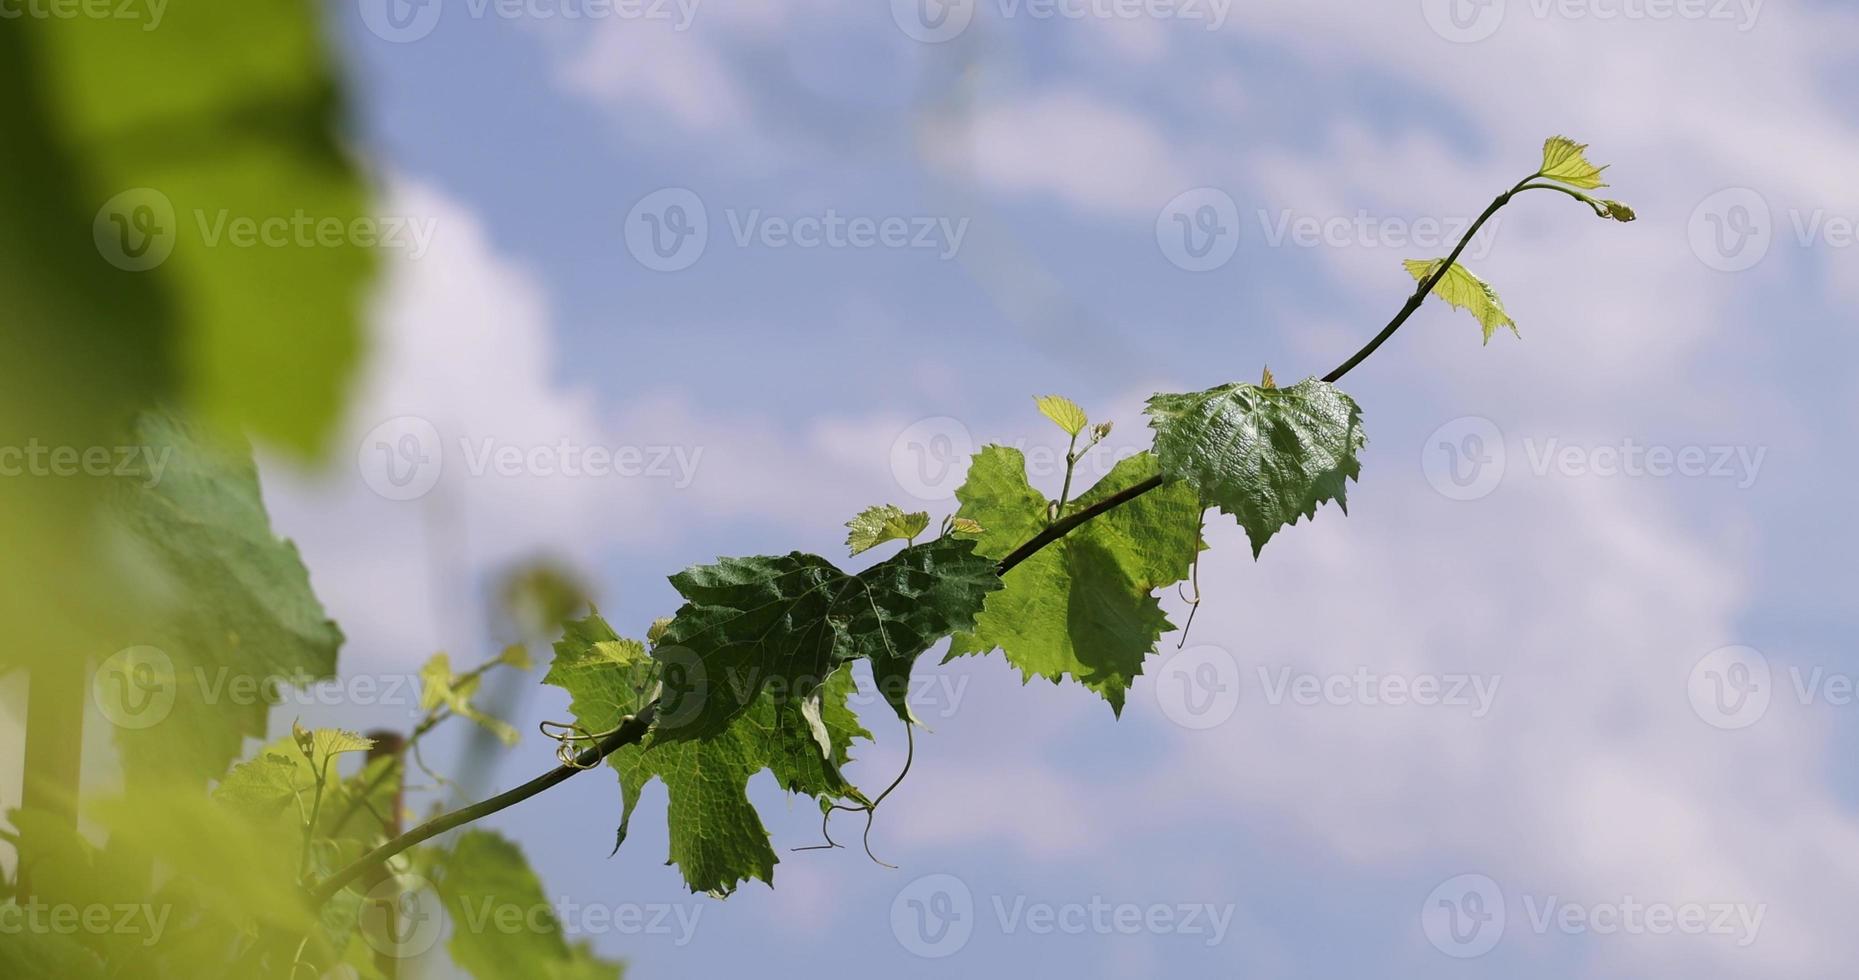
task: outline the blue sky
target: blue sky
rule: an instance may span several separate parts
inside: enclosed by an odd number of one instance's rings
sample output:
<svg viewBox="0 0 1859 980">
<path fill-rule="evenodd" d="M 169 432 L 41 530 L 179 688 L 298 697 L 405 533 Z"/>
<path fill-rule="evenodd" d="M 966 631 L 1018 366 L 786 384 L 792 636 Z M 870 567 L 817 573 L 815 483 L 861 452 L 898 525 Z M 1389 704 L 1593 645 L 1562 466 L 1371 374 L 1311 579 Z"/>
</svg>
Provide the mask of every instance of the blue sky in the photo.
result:
<svg viewBox="0 0 1859 980">
<path fill-rule="evenodd" d="M 483 595 L 497 568 L 537 553 L 560 556 L 597 582 L 603 612 L 630 633 L 676 607 L 666 574 L 722 554 L 838 550 L 846 518 L 875 501 L 949 510 L 954 478 L 910 479 L 917 454 L 992 442 L 1055 447 L 1029 396 L 1061 391 L 1119 426 L 1101 456 L 1146 445 L 1140 402 L 1150 392 L 1323 373 L 1379 328 L 1411 288 L 1399 260 L 1445 254 L 1449 233 L 1535 165 L 1544 136 L 1582 139 L 1642 220 L 1618 226 L 1555 194 L 1520 197 L 1468 263 L 1497 287 L 1524 334 L 1481 344 L 1471 319 L 1433 303 L 1344 386 L 1364 405 L 1370 443 L 1348 517 L 1333 507 L 1273 540 L 1258 563 L 1229 519 L 1210 516 L 1203 604 L 1184 652 L 1170 635 L 1120 720 L 1082 687 L 1021 684 L 999 657 L 924 666 L 931 733 L 872 835 L 889 871 L 852 850 L 786 853 L 818 839 L 811 807 L 752 784 L 782 859 L 772 891 L 754 883 L 724 903 L 686 895 L 664 856 L 663 789 L 649 789 L 626 847 L 607 859 L 620 796 L 611 772 L 593 772 L 492 821 L 524 844 L 553 898 L 695 914 L 691 936 L 591 931 L 646 978 L 764 970 L 934 976 L 1843 976 L 1856 951 L 1844 914 L 1859 900 L 1859 816 L 1844 758 L 1859 721 L 1836 680 L 1855 673 L 1844 450 L 1853 437 L 1854 184 L 1853 11 L 1831 4 L 1498 0 L 1453 11 L 1430 0 L 1234 4 L 1221 23 L 1104 4 L 1079 18 L 988 0 L 951 41 L 913 40 L 909 4 L 704 2 L 680 19 L 481 14 L 462 0 L 438 0 L 430 33 L 397 42 L 371 29 L 367 1 L 332 7 L 356 116 L 354 142 L 379 179 L 381 211 L 434 222 L 427 253 L 389 259 L 342 457 L 322 473 L 268 466 L 273 507 L 349 637 L 345 673 L 404 674 L 439 648 L 464 661 L 489 651 Z M 670 460 L 659 472 L 603 477 L 468 472 L 460 445 L 635 447 Z M 385 499 L 364 447 L 411 417 L 431 424 L 446 467 L 416 500 Z M 689 266 L 664 272 L 635 246 L 671 213 L 635 205 L 670 187 L 701 201 L 709 238 Z M 928 230 L 931 248 L 777 246 L 781 227 L 826 214 Z M 537 737 L 506 753 L 450 734 L 428 758 L 491 757 L 477 788 L 508 786 L 550 763 Z M 1040 934 L 1015 909 L 1088 916 L 1093 904 L 1164 910 L 1172 926 Z M 1353 678 L 1487 687 L 1490 702 L 1371 704 Z M 902 762 L 901 732 L 868 710 L 879 744 L 860 748 L 855 778 L 881 786 Z M 1213 267 L 1196 272 L 1169 234 L 1224 201 Z M 1637 904 L 1727 924 L 1661 935 L 1603 925 Z M 566 703 L 528 678 L 507 694 L 527 732 Z M 404 725 L 404 711 L 372 705 L 328 710 L 332 722 Z M 919 956 L 934 911 L 971 932 Z M 1217 940 L 1181 921 L 1185 905 L 1228 917 Z M 1323 691 L 1305 704 L 1277 685 L 1301 676 Z"/>
</svg>

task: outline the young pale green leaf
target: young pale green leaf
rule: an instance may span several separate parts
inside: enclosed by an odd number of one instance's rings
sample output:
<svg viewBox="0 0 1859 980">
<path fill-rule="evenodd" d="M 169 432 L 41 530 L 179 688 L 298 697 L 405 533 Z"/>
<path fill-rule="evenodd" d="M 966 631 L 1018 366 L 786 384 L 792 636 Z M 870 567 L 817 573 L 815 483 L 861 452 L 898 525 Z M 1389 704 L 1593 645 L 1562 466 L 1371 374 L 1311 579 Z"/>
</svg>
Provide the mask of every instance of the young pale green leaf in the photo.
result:
<svg viewBox="0 0 1859 980">
<path fill-rule="evenodd" d="M 720 732 L 766 688 L 782 699 L 804 699 L 835 669 L 855 659 L 870 658 L 880 691 L 902 718 L 910 671 L 916 657 L 945 636 L 971 626 L 985 596 L 1001 586 L 992 561 L 976 552 L 975 540 L 946 537 L 914 546 L 852 577 L 819 556 L 803 554 L 722 559 L 716 565 L 694 566 L 670 579 L 685 599 L 652 655 L 678 669 L 667 670 L 658 730 L 665 739 L 703 738 Z"/>
<path fill-rule="evenodd" d="M 985 533 L 985 527 L 979 522 L 971 518 L 956 516 L 951 519 L 949 527 L 949 534 L 979 535 Z"/>
<path fill-rule="evenodd" d="M 586 940 L 570 943 L 541 883 L 519 847 L 494 831 L 473 830 L 463 833 L 451 850 L 437 857 L 432 867 L 437 879 L 436 890 L 453 926 L 447 947 L 455 964 L 477 980 L 618 980 L 624 970 L 620 962 L 598 958 Z M 514 921 L 522 926 L 511 930 L 497 924 Z"/>
<path fill-rule="evenodd" d="M 1465 309 L 1475 317 L 1481 325 L 1484 342 L 1488 342 L 1499 327 L 1509 327 L 1515 336 L 1520 336 L 1517 326 L 1504 309 L 1500 299 L 1491 287 L 1458 263 L 1454 264 L 1433 287 L 1431 294 L 1457 309 Z M 1432 276 L 1444 259 L 1430 260 L 1405 260 L 1404 266 L 1417 282 L 1423 283 Z"/>
<path fill-rule="evenodd" d="M 1003 590 L 989 595 L 973 629 L 954 638 L 948 657 L 986 653 L 998 647 L 1027 680 L 1037 676 L 1057 682 L 1069 675 L 1100 695 L 1119 713 L 1128 687 L 1162 634 L 1172 628 L 1153 591 L 1186 578 L 1200 544 L 1200 504 L 1191 486 L 1169 483 L 1086 523 L 1008 571 Z M 1016 449 L 988 445 L 975 455 L 965 483 L 957 492 L 960 514 L 985 526 L 977 550 L 992 558 L 1003 557 L 1044 528 L 1047 499 L 1027 482 L 1023 455 Z M 1079 510 L 1159 473 L 1157 458 L 1146 453 L 1123 460 L 1070 507 Z"/>
<path fill-rule="evenodd" d="M 440 706 L 479 725 L 494 734 L 506 745 L 514 746 L 521 738 L 513 726 L 484 712 L 471 701 L 481 684 L 482 674 L 462 678 L 453 672 L 446 653 L 434 654 L 422 667 L 419 674 L 421 685 L 421 709 L 428 712 Z M 520 662 L 527 666 L 527 652 L 520 645 L 507 649 L 495 662 L 500 664 L 511 663 L 507 656 L 512 649 L 521 652 Z"/>
<path fill-rule="evenodd" d="M 1040 412 L 1070 435 L 1078 436 L 1089 424 L 1087 415 L 1081 407 L 1066 397 L 1059 395 L 1036 396 L 1036 404 Z"/>
<path fill-rule="evenodd" d="M 666 785 L 671 858 L 693 891 L 725 895 L 750 878 L 771 883 L 776 858 L 766 830 L 746 795 L 746 784 L 756 773 L 769 769 L 784 789 L 829 803 L 859 796 L 841 774 L 853 739 L 871 737 L 845 702 L 854 688 L 848 667 L 841 667 L 806 699 L 778 702 L 766 691 L 719 734 L 693 742 L 655 739 L 615 750 L 606 760 L 619 774 L 624 805 L 614 846 L 624 842 L 643 787 L 655 777 Z M 576 722 L 591 732 L 608 731 L 642 708 L 659 686 L 660 666 L 638 642 L 621 638 L 598 615 L 569 625 L 544 682 L 569 691 Z"/>
<path fill-rule="evenodd" d="M 1593 200 L 1593 206 L 1599 216 L 1624 223 L 1635 221 L 1637 216 L 1632 208 L 1619 201 L 1608 199 Z"/>
<path fill-rule="evenodd" d="M 298 795 L 298 790 L 314 788 L 314 776 L 300 777 L 300 766 L 298 761 L 284 754 L 268 751 L 234 766 L 213 791 L 212 798 L 218 804 L 255 820 L 269 820 L 278 816 Z"/>
<path fill-rule="evenodd" d="M 328 759 L 340 754 L 369 750 L 375 745 L 374 740 L 348 730 L 333 728 L 306 729 L 294 721 L 292 727 L 293 737 L 302 754 L 320 769 Z"/>
<path fill-rule="evenodd" d="M 850 554 L 854 556 L 886 542 L 896 540 L 913 540 L 926 530 L 930 519 L 927 512 L 906 513 L 895 505 L 885 504 L 867 508 L 846 525 L 849 531 L 846 541 Z"/>
<path fill-rule="evenodd" d="M 1155 449 L 1165 473 L 1199 488 L 1201 502 L 1236 517 L 1252 542 L 1255 558 L 1276 531 L 1304 517 L 1313 517 L 1318 506 L 1333 499 L 1346 512 L 1346 483 L 1360 475 L 1358 454 L 1365 444 L 1358 404 L 1329 383 L 1308 379 L 1286 389 L 1234 384 L 1190 394 L 1158 394 L 1149 400 L 1147 409 L 1155 434 Z"/>
<path fill-rule="evenodd" d="M 501 651 L 497 659 L 497 663 L 521 671 L 528 671 L 534 667 L 534 661 L 526 645 L 519 643 L 507 646 Z"/>
<path fill-rule="evenodd" d="M 1564 136 L 1554 136 L 1545 141 L 1542 166 L 1538 175 L 1570 186 L 1587 189 L 1594 189 L 1607 186 L 1601 179 L 1605 166 L 1596 167 L 1585 156 L 1586 144 L 1580 144 Z"/>
</svg>

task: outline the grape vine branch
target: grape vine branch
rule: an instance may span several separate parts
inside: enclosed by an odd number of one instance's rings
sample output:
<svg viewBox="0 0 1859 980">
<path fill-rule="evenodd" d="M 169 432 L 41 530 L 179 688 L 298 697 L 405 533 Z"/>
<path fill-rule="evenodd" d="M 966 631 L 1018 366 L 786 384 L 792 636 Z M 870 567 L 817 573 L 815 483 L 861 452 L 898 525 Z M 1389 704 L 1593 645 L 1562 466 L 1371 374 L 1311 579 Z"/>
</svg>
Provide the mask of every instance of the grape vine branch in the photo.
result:
<svg viewBox="0 0 1859 980">
<path fill-rule="evenodd" d="M 1457 264 L 1461 254 L 1487 222 L 1524 190 L 1555 190 L 1588 205 L 1600 217 L 1624 222 L 1634 220 L 1633 210 L 1615 201 L 1597 199 L 1584 192 L 1601 186 L 1600 171 L 1582 156 L 1583 147 L 1559 136 L 1546 142 L 1543 166 L 1494 199 L 1444 260 L 1407 263 L 1417 287 L 1386 326 L 1353 355 L 1320 379 L 1326 384 L 1338 381 L 1390 339 L 1432 295 L 1471 311 L 1484 327 L 1487 341 L 1499 325 L 1513 326 L 1491 289 Z M 318 907 L 375 868 L 417 844 L 531 798 L 599 763 L 621 748 L 641 742 L 652 730 L 660 701 L 653 698 L 606 733 L 550 737 L 593 741 L 588 747 L 572 755 L 564 748 L 561 765 L 519 786 L 485 800 L 448 812 L 389 840 L 309 888 L 309 899 Z M 1069 514 L 1059 513 L 1055 519 L 995 563 L 993 572 L 1001 578 L 1041 551 L 1087 523 L 1171 483 L 1175 476 L 1160 472 L 1133 483 Z M 1268 375 L 1263 387 L 1275 388 Z"/>
</svg>

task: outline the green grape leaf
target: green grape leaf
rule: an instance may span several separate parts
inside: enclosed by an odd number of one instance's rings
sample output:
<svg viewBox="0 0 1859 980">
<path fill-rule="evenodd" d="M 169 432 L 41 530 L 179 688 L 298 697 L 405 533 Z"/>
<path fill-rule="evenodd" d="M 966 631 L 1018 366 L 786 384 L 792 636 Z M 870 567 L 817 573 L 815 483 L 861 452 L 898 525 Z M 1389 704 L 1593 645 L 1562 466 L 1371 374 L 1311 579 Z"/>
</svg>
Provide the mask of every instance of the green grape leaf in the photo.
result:
<svg viewBox="0 0 1859 980">
<path fill-rule="evenodd" d="M 1491 287 L 1457 262 L 1433 287 L 1432 294 L 1455 308 L 1464 309 L 1472 313 L 1481 325 L 1484 342 L 1488 343 L 1499 327 L 1509 327 L 1515 336 L 1521 336 L 1515 323 L 1504 309 L 1500 299 Z M 1435 273 L 1444 259 L 1426 260 L 1405 260 L 1404 266 L 1417 282 L 1424 283 Z"/>
<path fill-rule="evenodd" d="M 854 556 L 886 542 L 896 540 L 914 540 L 928 528 L 929 516 L 927 512 L 906 513 L 896 506 L 887 504 L 869 507 L 845 525 L 849 530 L 846 542 L 850 554 Z"/>
<path fill-rule="evenodd" d="M 436 890 L 453 926 L 447 948 L 455 964 L 477 980 L 618 980 L 624 969 L 620 962 L 599 959 L 586 939 L 570 944 L 538 877 L 517 845 L 493 831 L 471 830 L 461 834 L 453 848 L 435 859 Z"/>
<path fill-rule="evenodd" d="M 482 673 L 475 672 L 463 677 L 453 672 L 447 654 L 442 652 L 434 655 L 422 667 L 419 673 L 421 688 L 420 706 L 422 711 L 430 711 L 440 706 L 479 725 L 494 734 L 507 746 L 515 746 L 520 740 L 520 735 L 513 726 L 480 710 L 471 702 L 482 681 Z M 527 652 L 519 645 L 507 649 L 492 663 L 528 665 Z M 519 653 L 512 659 L 512 650 Z"/>
<path fill-rule="evenodd" d="M 301 833 L 284 821 L 251 820 L 249 815 L 215 801 L 192 786 L 178 784 L 143 790 L 130 797 L 100 800 L 90 809 L 108 834 L 110 846 L 158 863 L 173 872 L 167 887 L 188 904 L 203 908 L 221 920 L 234 923 L 257 922 L 302 934 L 313 927 L 314 913 L 305 902 L 297 878 Z"/>
<path fill-rule="evenodd" d="M 333 728 L 306 729 L 294 721 L 292 727 L 293 738 L 301 753 L 315 766 L 320 768 L 331 758 L 340 754 L 369 750 L 375 745 L 373 740 L 352 731 Z"/>
<path fill-rule="evenodd" d="M 155 647 L 149 657 L 172 669 L 164 686 L 173 699 L 163 718 L 145 714 L 123 717 L 115 732 L 130 780 L 157 782 L 174 776 L 203 782 L 220 774 L 241 752 L 242 736 L 264 736 L 272 688 L 278 683 L 303 683 L 333 675 L 342 635 L 318 601 L 295 546 L 275 536 L 266 512 L 256 471 L 246 448 L 223 446 L 174 415 L 147 412 L 138 422 L 138 437 L 166 465 L 127 480 L 110 512 L 144 554 L 150 577 L 167 597 L 165 607 L 120 639 L 122 646 Z M 116 691 L 123 706 L 139 703 L 134 690 Z M 111 676 L 108 661 L 98 684 L 134 681 Z"/>
<path fill-rule="evenodd" d="M 1360 477 L 1359 453 L 1365 445 L 1360 409 L 1354 400 L 1327 382 L 1309 379 L 1288 388 L 1267 388 L 1235 383 L 1196 393 L 1154 395 L 1147 404 L 1163 473 L 1198 488 L 1201 501 L 1235 517 L 1246 531 L 1257 557 L 1268 539 L 1302 517 L 1313 517 L 1320 504 L 1333 500 L 1346 512 L 1347 481 Z"/>
<path fill-rule="evenodd" d="M 1081 407 L 1069 399 L 1059 395 L 1036 396 L 1036 404 L 1040 412 L 1073 437 L 1079 435 L 1089 423 L 1087 415 Z"/>
<path fill-rule="evenodd" d="M 853 577 L 820 557 L 797 552 L 784 556 L 726 558 L 713 565 L 691 567 L 670 580 L 687 601 L 665 631 L 652 656 L 685 668 L 668 672 L 658 728 L 660 738 L 687 739 L 716 735 L 764 690 L 771 690 L 779 700 L 804 699 L 831 673 L 854 659 L 870 658 L 879 691 L 903 718 L 911 668 L 917 656 L 948 634 L 971 627 L 985 595 L 1001 587 L 992 561 L 976 552 L 975 540 L 946 537 L 910 547 Z"/>
<path fill-rule="evenodd" d="M 13 977 L 55 977 L 61 980 L 107 980 L 112 976 L 103 960 L 77 939 L 51 931 L 46 921 L 43 928 L 25 929 L 7 936 L 7 941 L 0 944 L 0 974 Z M 20 907 L 12 896 L 0 900 L 0 909 L 13 906 L 13 910 L 0 913 L 13 921 L 27 921 L 32 912 Z"/>
<path fill-rule="evenodd" d="M 358 852 L 362 845 L 378 837 L 378 827 L 371 827 L 372 815 L 366 820 L 355 819 L 360 811 L 370 808 L 384 820 L 394 805 L 397 788 L 391 767 L 398 767 L 398 760 L 389 755 L 370 758 L 354 776 L 343 778 L 336 765 L 323 765 L 328 757 L 354 751 L 357 740 L 370 743 L 367 748 L 371 753 L 376 746 L 353 733 L 328 728 L 309 733 L 296 725 L 292 734 L 261 747 L 251 758 L 235 764 L 217 783 L 210 795 L 216 805 L 254 824 L 291 838 L 300 835 L 317 782 L 318 769 L 323 769 L 323 805 L 314 836 L 322 847 Z M 305 757 L 301 748 L 307 743 L 318 758 L 315 764 Z M 312 852 L 318 859 L 333 856 L 320 849 Z"/>
<path fill-rule="evenodd" d="M 1006 573 L 1003 589 L 988 596 L 973 630 L 956 636 L 947 657 L 986 653 L 998 647 L 1027 680 L 1037 675 L 1056 682 L 1069 675 L 1104 697 L 1119 714 L 1128 687 L 1163 632 L 1173 628 L 1152 592 L 1186 577 L 1200 547 L 1201 505 L 1192 487 L 1172 482 L 1090 520 Z M 985 526 L 976 550 L 990 557 L 1003 557 L 1045 528 L 1047 499 L 1027 482 L 1023 455 L 1016 449 L 987 445 L 975 455 L 965 483 L 957 492 L 960 514 Z M 1145 452 L 1122 461 L 1069 507 L 1077 511 L 1160 472 L 1156 457 Z"/>
<path fill-rule="evenodd" d="M 808 699 L 778 702 L 770 692 L 762 693 L 720 733 L 695 741 L 666 741 L 656 737 L 615 750 L 606 760 L 619 774 L 624 805 L 614 847 L 624 842 L 643 787 L 655 777 L 667 785 L 670 856 L 693 891 L 725 896 L 750 878 L 772 883 L 775 856 L 767 832 L 745 792 L 748 779 L 766 768 L 785 790 L 827 801 L 863 799 L 841 774 L 853 739 L 870 737 L 846 702 L 854 688 L 849 667 L 840 667 Z M 661 665 L 637 641 L 621 638 L 596 614 L 568 626 L 544 682 L 568 690 L 576 722 L 590 732 L 608 731 L 643 708 L 658 688 Z"/>
<path fill-rule="evenodd" d="M 1588 161 L 1585 155 L 1587 145 L 1578 143 L 1564 136 L 1554 136 L 1545 141 L 1542 165 L 1539 176 L 1584 189 L 1594 189 L 1607 186 L 1601 179 L 1605 166 L 1598 167 Z"/>
<path fill-rule="evenodd" d="M 314 778 L 306 773 L 300 782 L 300 763 L 291 756 L 267 750 L 252 759 L 237 763 L 220 782 L 211 795 L 214 801 L 234 812 L 255 820 L 274 820 L 297 798 L 300 787 L 314 788 Z"/>
</svg>

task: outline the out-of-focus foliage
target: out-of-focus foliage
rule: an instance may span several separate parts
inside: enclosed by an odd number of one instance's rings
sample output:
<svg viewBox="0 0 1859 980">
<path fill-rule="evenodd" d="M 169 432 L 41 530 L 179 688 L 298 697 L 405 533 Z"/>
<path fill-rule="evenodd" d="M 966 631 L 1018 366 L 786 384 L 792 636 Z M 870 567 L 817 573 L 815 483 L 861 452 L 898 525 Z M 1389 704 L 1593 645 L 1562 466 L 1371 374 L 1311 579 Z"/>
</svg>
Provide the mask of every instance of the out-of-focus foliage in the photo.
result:
<svg viewBox="0 0 1859 980">
<path fill-rule="evenodd" d="M 354 241 L 291 237 L 282 245 L 238 245 L 226 235 L 232 221 L 305 220 L 349 224 L 367 213 L 363 181 L 341 146 L 338 90 L 314 3 L 201 0 L 167 7 L 158 30 L 135 18 L 14 18 L 0 37 L 0 297 L 0 453 L 0 468 L 0 619 L 10 628 L 0 667 L 95 654 L 116 627 L 134 626 L 138 601 L 164 590 L 95 517 L 112 487 L 117 448 L 137 446 L 132 420 L 153 405 L 175 405 L 211 430 L 253 436 L 304 454 L 323 448 L 360 353 L 359 305 L 373 262 Z M 84 462 L 85 453 L 109 454 L 100 466 Z"/>
</svg>

